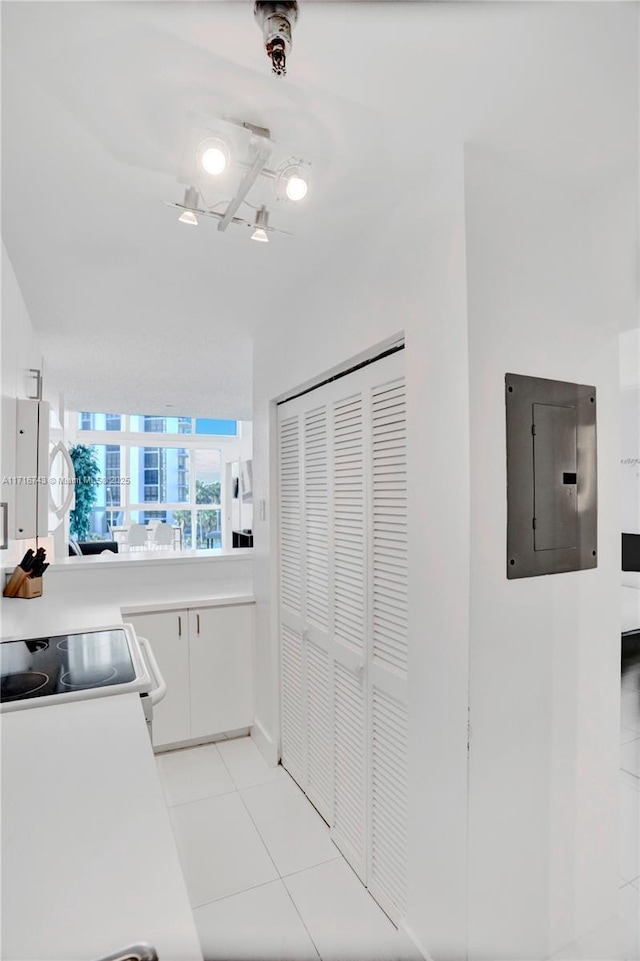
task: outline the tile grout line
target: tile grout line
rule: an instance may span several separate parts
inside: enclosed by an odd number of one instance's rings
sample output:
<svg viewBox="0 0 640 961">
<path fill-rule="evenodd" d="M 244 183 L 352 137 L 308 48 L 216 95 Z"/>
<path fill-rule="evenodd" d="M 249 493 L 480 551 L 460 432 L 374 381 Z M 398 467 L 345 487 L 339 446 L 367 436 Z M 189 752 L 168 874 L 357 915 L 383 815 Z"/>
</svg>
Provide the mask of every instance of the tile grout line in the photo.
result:
<svg viewBox="0 0 640 961">
<path fill-rule="evenodd" d="M 238 791 L 239 795 L 246 810 L 278 874 L 278 878 L 292 903 L 297 914 L 320 960 L 322 961 L 320 953 L 302 916 L 290 893 L 282 875 L 270 852 L 250 811 L 243 796 L 241 791 Z"/>
<path fill-rule="evenodd" d="M 327 859 L 297 870 L 293 871 L 281 876 L 282 880 L 285 881 L 290 878 L 294 877 L 304 872 L 330 863 L 344 857 L 336 847 L 336 855 Z"/>
<path fill-rule="evenodd" d="M 319 949 L 308 928 L 306 923 L 299 910 L 283 877 L 281 879 L 284 889 L 296 912 L 309 938 L 311 943 L 319 958 L 322 961 Z"/>
<path fill-rule="evenodd" d="M 266 886 L 276 883 L 283 879 L 277 878 L 276 878 L 250 885 L 249 887 L 200 903 L 196 905 L 191 905 L 193 911 L 200 909 L 209 905 L 217 903 Z"/>
<path fill-rule="evenodd" d="M 204 797 L 194 798 L 173 804 L 168 802 L 164 785 L 165 778 L 158 764 L 158 758 L 163 755 L 154 755 L 156 761 L 156 765 L 163 789 L 166 805 L 169 809 L 198 801 L 205 800 L 210 798 L 226 796 L 239 790 L 220 752 L 218 751 L 216 742 L 207 742 L 206 744 L 198 745 L 191 747 L 181 748 L 169 753 L 178 754 L 184 751 L 194 751 L 204 747 L 215 747 L 217 755 L 222 763 L 224 769 L 228 775 L 233 786 L 230 790 L 226 790 L 217 794 L 208 794 Z"/>
<path fill-rule="evenodd" d="M 320 961 L 322 960 L 319 950 L 297 906 L 290 893 L 282 875 L 270 852 L 262 835 L 248 807 L 240 789 L 238 789 L 238 793 L 250 819 L 253 824 L 264 847 L 267 852 L 278 875 L 278 879 L 282 884 L 301 922 Z M 224 757 L 222 759 L 224 764 Z"/>
<path fill-rule="evenodd" d="M 280 880 L 282 879 L 280 872 L 259 830 L 243 797 L 240 789 L 238 787 L 237 792 L 240 798 L 242 804 L 251 821 L 270 860 Z M 222 762 L 233 781 L 233 778 L 231 772 L 227 766 L 221 753 L 220 755 Z"/>
<path fill-rule="evenodd" d="M 220 793 L 214 794 L 207 794 L 206 796 L 194 798 L 184 801 L 173 803 L 166 802 L 169 809 L 177 808 L 187 804 L 196 803 L 200 801 L 214 799 L 220 797 L 228 796 L 233 793 L 239 793 L 237 788 L 234 787 L 230 790 L 226 790 Z"/>
</svg>

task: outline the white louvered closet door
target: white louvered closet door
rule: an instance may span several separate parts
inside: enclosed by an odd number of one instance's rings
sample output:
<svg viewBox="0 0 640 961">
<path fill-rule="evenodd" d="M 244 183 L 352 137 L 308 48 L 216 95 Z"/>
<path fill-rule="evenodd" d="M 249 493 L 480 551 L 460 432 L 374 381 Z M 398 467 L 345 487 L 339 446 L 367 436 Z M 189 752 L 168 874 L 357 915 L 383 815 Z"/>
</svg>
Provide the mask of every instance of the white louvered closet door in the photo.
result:
<svg viewBox="0 0 640 961">
<path fill-rule="evenodd" d="M 371 440 L 370 560 L 371 578 L 371 643 L 368 668 L 370 752 L 370 765 L 368 789 L 369 815 L 368 884 L 371 892 L 392 919 L 397 920 L 406 914 L 407 810 L 407 634 L 408 621 L 407 592 L 407 522 L 406 389 L 403 375 L 377 382 L 370 392 Z"/>
<path fill-rule="evenodd" d="M 333 800 L 332 785 L 332 717 L 330 671 L 330 590 L 329 540 L 330 534 L 329 484 L 331 461 L 328 446 L 328 414 L 326 406 L 310 395 L 309 399 L 317 405 L 303 412 L 303 503 L 304 507 L 303 556 L 302 568 L 304 577 L 305 619 L 304 645 L 306 658 L 307 795 L 325 819 L 330 820 Z"/>
<path fill-rule="evenodd" d="M 333 418 L 333 518 L 334 528 L 333 547 L 334 569 L 333 671 L 334 685 L 334 807 L 331 825 L 333 839 L 362 880 L 366 883 L 366 859 L 367 727 L 365 671 L 367 624 L 367 545 L 366 423 L 366 381 L 361 370 L 336 382 L 331 386 Z"/>
<path fill-rule="evenodd" d="M 328 411 L 321 399 L 311 396 L 280 408 L 279 429 L 280 533 L 280 593 L 282 762 L 326 820 L 330 821 L 332 813 L 333 727 L 330 640 L 330 563 L 329 546 L 331 513 L 329 503 L 329 479 L 331 471 L 331 452 L 328 448 Z"/>
<path fill-rule="evenodd" d="M 403 371 L 403 350 L 279 407 L 282 742 L 282 762 L 329 823 L 335 843 L 392 919 L 399 920 L 405 913 L 406 888 L 407 726 L 407 519 L 406 416 Z"/>
<path fill-rule="evenodd" d="M 300 413 L 287 411 L 279 421 L 280 577 L 280 607 L 282 763 L 300 785 L 306 790 L 307 768 L 306 717 L 306 661 L 303 642 L 304 625 L 303 606 L 302 550 L 301 543 L 303 524 L 303 480 L 301 476 L 302 458 L 302 426 Z"/>
</svg>

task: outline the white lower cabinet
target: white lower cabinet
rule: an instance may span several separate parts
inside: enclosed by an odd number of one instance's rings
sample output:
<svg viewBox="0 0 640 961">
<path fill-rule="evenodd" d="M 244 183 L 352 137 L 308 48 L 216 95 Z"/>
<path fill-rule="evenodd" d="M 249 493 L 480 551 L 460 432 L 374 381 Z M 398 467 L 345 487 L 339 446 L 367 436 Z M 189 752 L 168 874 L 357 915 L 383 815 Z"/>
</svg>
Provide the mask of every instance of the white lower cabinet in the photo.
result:
<svg viewBox="0 0 640 961">
<path fill-rule="evenodd" d="M 253 668 L 254 604 L 231 605 L 127 615 L 125 619 L 132 623 L 137 633 L 149 639 L 167 686 L 167 695 L 153 710 L 153 743 L 156 747 L 219 734 L 248 727 L 253 723 Z"/>
<path fill-rule="evenodd" d="M 253 722 L 252 655 L 254 624 L 254 605 L 208 608 L 189 612 L 190 686 L 190 736 L 194 738 L 210 734 L 231 731 L 250 726 Z"/>
</svg>

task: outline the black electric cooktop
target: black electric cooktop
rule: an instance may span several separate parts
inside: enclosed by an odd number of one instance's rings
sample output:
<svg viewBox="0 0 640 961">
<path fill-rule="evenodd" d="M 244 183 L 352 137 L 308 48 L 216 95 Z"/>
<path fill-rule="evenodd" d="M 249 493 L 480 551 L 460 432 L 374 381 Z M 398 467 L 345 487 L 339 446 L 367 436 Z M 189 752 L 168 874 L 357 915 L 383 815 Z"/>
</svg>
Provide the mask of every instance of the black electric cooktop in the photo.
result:
<svg viewBox="0 0 640 961">
<path fill-rule="evenodd" d="M 117 685 L 135 680 L 136 675 L 125 630 L 121 629 L 62 635 L 19 641 L 11 641 L 0 644 L 0 702 L 14 701 Z"/>
</svg>

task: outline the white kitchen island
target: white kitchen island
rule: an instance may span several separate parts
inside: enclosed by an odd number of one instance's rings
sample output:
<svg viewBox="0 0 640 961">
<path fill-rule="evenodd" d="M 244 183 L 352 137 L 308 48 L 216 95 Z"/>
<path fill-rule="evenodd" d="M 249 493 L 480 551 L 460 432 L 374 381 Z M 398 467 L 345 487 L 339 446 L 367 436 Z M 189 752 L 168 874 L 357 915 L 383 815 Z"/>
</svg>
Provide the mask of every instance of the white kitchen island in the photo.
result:
<svg viewBox="0 0 640 961">
<path fill-rule="evenodd" d="M 154 946 L 161 961 L 203 961 L 139 696 L 127 694 L 4 713 L 1 718 L 2 778 L 2 959 L 6 961 L 89 961 L 133 943 L 147 941 Z"/>
</svg>

